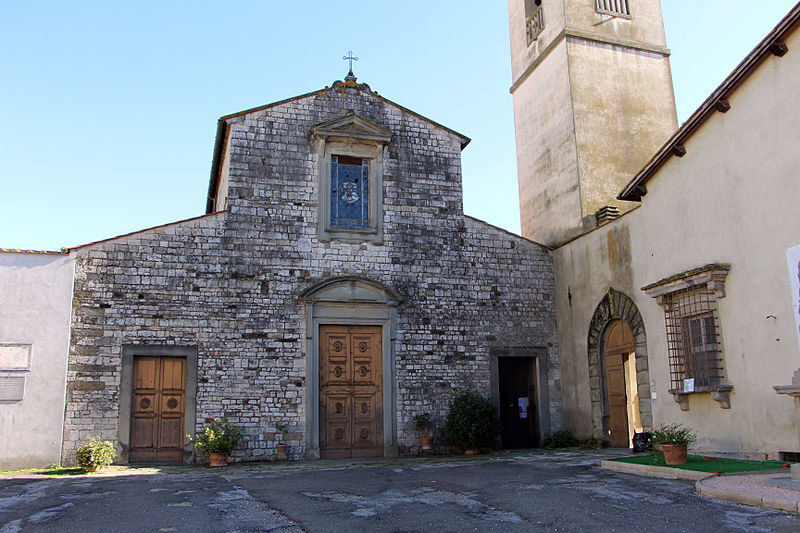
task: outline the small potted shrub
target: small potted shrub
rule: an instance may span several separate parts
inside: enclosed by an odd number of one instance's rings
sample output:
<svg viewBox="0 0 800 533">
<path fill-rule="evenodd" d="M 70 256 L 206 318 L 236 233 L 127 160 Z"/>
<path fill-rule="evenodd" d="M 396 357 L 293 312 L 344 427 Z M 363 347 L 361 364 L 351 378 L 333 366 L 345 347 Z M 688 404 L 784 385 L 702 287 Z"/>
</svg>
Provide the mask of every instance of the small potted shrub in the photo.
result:
<svg viewBox="0 0 800 533">
<path fill-rule="evenodd" d="M 433 437 L 428 434 L 432 425 L 431 414 L 427 412 L 414 415 L 413 419 L 417 427 L 420 431 L 420 441 L 422 450 L 433 450 Z"/>
<path fill-rule="evenodd" d="M 117 455 L 113 443 L 109 441 L 102 441 L 95 437 L 89 437 L 88 441 L 83 444 L 76 452 L 76 460 L 79 466 L 84 469 L 91 472 L 95 472 L 108 465 L 112 464 Z"/>
<path fill-rule="evenodd" d="M 653 431 L 651 441 L 655 444 L 660 445 L 667 465 L 677 465 L 686 464 L 688 448 L 696 439 L 695 433 L 691 429 L 686 427 L 679 423 L 664 425 Z"/>
<path fill-rule="evenodd" d="M 282 439 L 284 435 L 288 432 L 288 424 L 283 422 L 279 422 L 275 424 L 276 432 L 276 440 L 279 436 Z M 279 456 L 286 455 L 288 446 L 282 440 L 276 443 L 276 450 Z"/>
<path fill-rule="evenodd" d="M 187 435 L 192 445 L 198 453 L 209 453 L 210 466 L 215 467 L 226 466 L 230 452 L 236 447 L 241 438 L 241 433 L 240 429 L 230 424 L 226 418 L 221 421 L 217 420 L 213 420 L 201 433 L 197 433 L 194 437 Z"/>
<path fill-rule="evenodd" d="M 471 389 L 457 389 L 450 403 L 446 423 L 446 431 L 448 439 L 452 442 L 459 445 L 468 455 L 477 453 L 478 449 L 491 447 L 496 437 L 499 433 L 499 423 L 495 408 L 490 401 Z"/>
</svg>

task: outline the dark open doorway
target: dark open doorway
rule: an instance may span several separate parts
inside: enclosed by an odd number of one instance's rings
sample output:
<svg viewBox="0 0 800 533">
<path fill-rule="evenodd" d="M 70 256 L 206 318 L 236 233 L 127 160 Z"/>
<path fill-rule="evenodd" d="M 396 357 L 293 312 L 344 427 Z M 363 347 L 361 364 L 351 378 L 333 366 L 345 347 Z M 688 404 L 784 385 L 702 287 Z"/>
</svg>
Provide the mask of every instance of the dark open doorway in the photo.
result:
<svg viewBox="0 0 800 533">
<path fill-rule="evenodd" d="M 528 448 L 540 446 L 540 442 L 536 382 L 536 359 L 532 357 L 498 357 L 498 372 L 501 427 L 501 440 L 503 449 Z"/>
</svg>

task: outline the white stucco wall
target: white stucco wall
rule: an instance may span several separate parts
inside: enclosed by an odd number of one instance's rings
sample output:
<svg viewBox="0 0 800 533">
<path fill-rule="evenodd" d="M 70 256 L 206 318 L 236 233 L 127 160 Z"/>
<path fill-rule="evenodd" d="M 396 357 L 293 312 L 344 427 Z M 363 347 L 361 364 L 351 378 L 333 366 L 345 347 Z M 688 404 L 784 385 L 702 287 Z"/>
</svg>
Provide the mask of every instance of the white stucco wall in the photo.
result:
<svg viewBox="0 0 800 533">
<path fill-rule="evenodd" d="M 73 279 L 73 260 L 68 254 L 0 252 L 0 368 L 0 379 L 24 377 L 24 395 L 22 401 L 0 401 L 0 470 L 45 466 L 60 462 L 60 456 L 65 396 L 66 371 Z M 30 345 L 30 363 L 28 369 L 23 369 L 18 357 L 12 357 L 12 352 L 18 353 L 23 345 Z M 19 369 L 8 370 L 11 366 Z"/>
<path fill-rule="evenodd" d="M 652 402 L 654 424 L 681 422 L 695 429 L 699 438 L 695 448 L 705 453 L 755 457 L 777 457 L 780 451 L 800 451 L 800 406 L 791 397 L 776 394 L 772 386 L 789 384 L 800 363 L 785 250 L 798 244 L 800 233 L 798 171 L 800 127 L 800 109 L 796 104 L 796 89 L 800 84 L 800 32 L 787 38 L 788 52 L 782 59 L 771 55 L 729 98 L 732 107 L 728 113 L 715 113 L 685 144 L 688 153 L 682 158 L 672 157 L 647 184 L 648 192 L 637 210 L 562 247 L 555 252 L 561 369 L 567 425 L 580 434 L 591 434 L 587 337 L 592 315 L 610 286 L 633 299 L 645 322 L 650 378 L 658 398 Z M 718 301 L 726 381 L 733 385 L 730 409 L 722 409 L 709 393 L 692 394 L 689 400 L 689 411 L 682 411 L 667 391 L 670 387 L 663 308 L 641 291 L 641 287 L 679 273 L 714 262 L 732 265 L 725 285 L 726 297 Z"/>
</svg>

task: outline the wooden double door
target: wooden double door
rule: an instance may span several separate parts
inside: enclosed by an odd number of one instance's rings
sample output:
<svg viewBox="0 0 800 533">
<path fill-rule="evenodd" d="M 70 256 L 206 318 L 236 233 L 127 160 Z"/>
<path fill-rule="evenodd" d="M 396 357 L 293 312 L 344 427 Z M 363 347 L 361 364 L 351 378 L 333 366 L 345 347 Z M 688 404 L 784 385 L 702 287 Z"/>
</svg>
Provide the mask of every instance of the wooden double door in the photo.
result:
<svg viewBox="0 0 800 533">
<path fill-rule="evenodd" d="M 382 330 L 380 326 L 344 326 L 326 325 L 320 327 L 319 339 L 320 381 L 320 454 L 321 458 L 378 457 L 384 454 L 383 432 L 382 339 Z"/>
<path fill-rule="evenodd" d="M 179 463 L 183 461 L 186 359 L 181 357 L 138 356 L 134 358 L 133 386 L 131 412 L 131 431 L 129 457 L 129 462 L 160 462 Z"/>
</svg>

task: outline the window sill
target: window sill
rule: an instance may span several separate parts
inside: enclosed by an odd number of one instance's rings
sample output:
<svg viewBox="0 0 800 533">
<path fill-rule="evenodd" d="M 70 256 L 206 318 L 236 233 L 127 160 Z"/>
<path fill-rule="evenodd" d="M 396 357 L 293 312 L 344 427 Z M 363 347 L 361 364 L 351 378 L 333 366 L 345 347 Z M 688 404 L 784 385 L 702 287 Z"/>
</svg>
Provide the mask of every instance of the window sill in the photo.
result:
<svg viewBox="0 0 800 533">
<path fill-rule="evenodd" d="M 374 244 L 383 244 L 382 231 L 378 228 L 372 227 L 328 226 L 319 237 L 320 241 L 332 241 L 336 240 L 340 241 L 357 242 L 371 242 Z"/>
<path fill-rule="evenodd" d="M 672 389 L 668 391 L 673 395 L 673 399 L 680 405 L 682 411 L 689 411 L 689 396 L 694 394 L 711 393 L 712 399 L 718 402 L 723 409 L 730 409 L 730 392 L 734 388 L 730 383 L 710 386 L 697 386 L 693 392 L 685 392 L 679 389 Z"/>
</svg>

